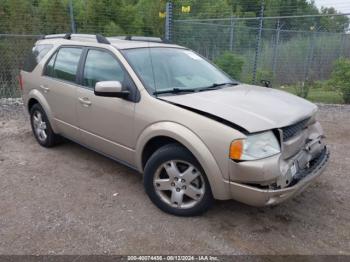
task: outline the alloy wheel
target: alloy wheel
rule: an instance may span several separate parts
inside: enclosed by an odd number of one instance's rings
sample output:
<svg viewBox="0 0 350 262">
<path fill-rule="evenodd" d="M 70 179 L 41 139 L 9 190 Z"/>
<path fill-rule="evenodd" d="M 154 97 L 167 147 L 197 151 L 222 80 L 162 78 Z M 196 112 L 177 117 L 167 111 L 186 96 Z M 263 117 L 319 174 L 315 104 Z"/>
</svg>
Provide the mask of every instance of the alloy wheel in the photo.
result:
<svg viewBox="0 0 350 262">
<path fill-rule="evenodd" d="M 186 209 L 191 208 L 201 201 L 205 193 L 205 184 L 203 176 L 199 170 L 193 164 L 180 160 L 171 160 L 162 164 L 157 170 L 154 177 L 153 184 L 156 192 L 162 201 L 166 203 L 167 205 L 181 209 Z"/>
<path fill-rule="evenodd" d="M 32 119 L 34 131 L 37 137 L 41 142 L 45 142 L 47 138 L 47 125 L 43 118 L 43 116 L 41 112 L 37 111 L 35 111 Z"/>
</svg>

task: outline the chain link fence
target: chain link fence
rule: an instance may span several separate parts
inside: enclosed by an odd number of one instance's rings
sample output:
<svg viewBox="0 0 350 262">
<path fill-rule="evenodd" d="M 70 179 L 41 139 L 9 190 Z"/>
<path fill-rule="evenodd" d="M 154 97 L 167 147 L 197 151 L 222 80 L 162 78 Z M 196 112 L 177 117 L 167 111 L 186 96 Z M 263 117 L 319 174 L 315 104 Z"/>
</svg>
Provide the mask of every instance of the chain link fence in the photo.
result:
<svg viewBox="0 0 350 262">
<path fill-rule="evenodd" d="M 309 30 L 297 30 L 283 26 L 283 19 L 264 20 L 263 25 L 266 21 L 270 26 L 274 24 L 274 28 L 259 27 L 259 19 L 249 19 L 232 18 L 232 19 L 174 20 L 173 37 L 174 42 L 188 47 L 214 61 L 228 51 L 243 61 L 242 72 L 234 77 L 244 82 L 260 84 L 260 80 L 269 80 L 274 87 L 326 80 L 330 78 L 334 62 L 341 57 L 350 58 L 350 34 L 343 32 L 328 32 L 314 26 L 313 22 L 309 22 Z"/>
<path fill-rule="evenodd" d="M 24 111 L 22 105 L 21 95 L 19 87 L 19 71 L 26 57 L 33 46 L 33 45 L 38 38 L 38 36 L 28 35 L 0 34 L 0 118 L 5 119 L 13 119 L 21 116 Z"/>
<path fill-rule="evenodd" d="M 101 33 L 105 35 L 139 35 L 166 36 L 176 43 L 191 48 L 211 60 L 217 62 L 228 54 L 234 57 L 238 67 L 231 75 L 242 82 L 260 84 L 262 80 L 268 80 L 274 88 L 292 87 L 297 90 L 311 83 L 322 83 L 330 78 L 334 63 L 340 57 L 350 58 L 350 33 L 346 30 L 348 26 L 348 16 L 337 14 L 328 16 L 337 21 L 333 27 L 329 27 L 322 17 L 317 15 L 309 16 L 249 17 L 239 18 L 232 16 L 232 10 L 221 10 L 214 6 L 208 11 L 198 10 L 183 1 L 178 1 L 168 9 L 165 0 L 148 2 L 150 6 L 146 16 L 145 10 L 128 7 L 125 13 L 116 14 L 110 11 L 109 6 L 100 6 L 95 10 L 90 1 L 82 1 L 85 5 L 79 7 L 81 11 L 77 13 L 69 3 L 56 0 L 48 3 L 56 5 L 52 14 L 46 14 L 42 17 L 37 14 L 43 6 L 35 9 L 15 4 L 12 16 L 5 17 L 0 9 L 0 118 L 14 118 L 18 113 L 22 115 L 21 102 L 18 81 L 19 69 L 35 41 L 43 34 L 68 32 L 73 30 L 79 33 Z M 133 13 L 141 19 L 131 19 Z M 260 6 L 253 6 L 259 12 Z M 213 3 L 207 0 L 208 5 Z"/>
</svg>

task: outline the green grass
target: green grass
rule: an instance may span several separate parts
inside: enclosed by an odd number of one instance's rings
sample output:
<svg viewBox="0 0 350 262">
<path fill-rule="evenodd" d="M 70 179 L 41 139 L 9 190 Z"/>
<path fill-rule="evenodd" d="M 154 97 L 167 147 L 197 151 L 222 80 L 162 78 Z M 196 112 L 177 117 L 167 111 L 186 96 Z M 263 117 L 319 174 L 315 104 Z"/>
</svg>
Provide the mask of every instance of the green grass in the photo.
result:
<svg viewBox="0 0 350 262">
<path fill-rule="evenodd" d="M 319 88 L 311 88 L 309 92 L 308 96 L 306 99 L 311 101 L 314 102 L 330 104 L 344 104 L 344 102 L 341 94 L 338 92 L 331 90 L 327 90 Z M 290 86 L 289 87 L 279 88 L 281 90 L 294 94 L 296 94 L 296 89 Z"/>
</svg>

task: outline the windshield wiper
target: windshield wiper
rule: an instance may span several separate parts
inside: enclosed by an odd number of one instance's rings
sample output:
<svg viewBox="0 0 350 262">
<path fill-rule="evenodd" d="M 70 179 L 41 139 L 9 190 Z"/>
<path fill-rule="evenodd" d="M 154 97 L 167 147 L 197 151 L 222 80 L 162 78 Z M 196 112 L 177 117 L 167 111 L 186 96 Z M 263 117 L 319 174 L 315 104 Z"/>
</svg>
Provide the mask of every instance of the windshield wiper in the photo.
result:
<svg viewBox="0 0 350 262">
<path fill-rule="evenodd" d="M 205 87 L 201 88 L 185 89 L 179 88 L 175 88 L 163 90 L 161 90 L 153 92 L 153 95 L 163 94 L 170 93 L 174 94 L 185 93 L 198 92 L 202 91 L 219 89 L 221 87 L 228 85 L 238 85 L 238 83 L 236 82 L 227 82 L 223 83 L 215 83 L 210 86 Z"/>
<path fill-rule="evenodd" d="M 177 88 L 173 88 L 171 89 L 161 90 L 153 92 L 154 95 L 170 93 L 174 94 L 185 93 L 195 92 L 198 90 L 194 89 L 185 89 Z"/>
<path fill-rule="evenodd" d="M 214 83 L 210 86 L 205 87 L 197 89 L 197 91 L 201 91 L 212 90 L 219 89 L 221 87 L 228 85 L 238 85 L 238 83 L 236 82 L 227 82 L 223 83 Z"/>
</svg>

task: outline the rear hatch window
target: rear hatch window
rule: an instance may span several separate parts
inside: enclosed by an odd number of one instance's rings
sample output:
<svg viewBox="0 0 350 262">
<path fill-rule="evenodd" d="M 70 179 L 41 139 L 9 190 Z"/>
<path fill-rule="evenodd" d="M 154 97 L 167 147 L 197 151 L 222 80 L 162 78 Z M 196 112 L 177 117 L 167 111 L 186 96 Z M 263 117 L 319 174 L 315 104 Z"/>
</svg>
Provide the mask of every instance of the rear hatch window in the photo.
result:
<svg viewBox="0 0 350 262">
<path fill-rule="evenodd" d="M 42 45 L 38 45 L 34 46 L 32 50 L 26 59 L 23 66 L 22 70 L 26 71 L 27 72 L 32 72 L 45 55 L 53 48 L 53 45 L 45 44 L 40 44 Z"/>
</svg>

